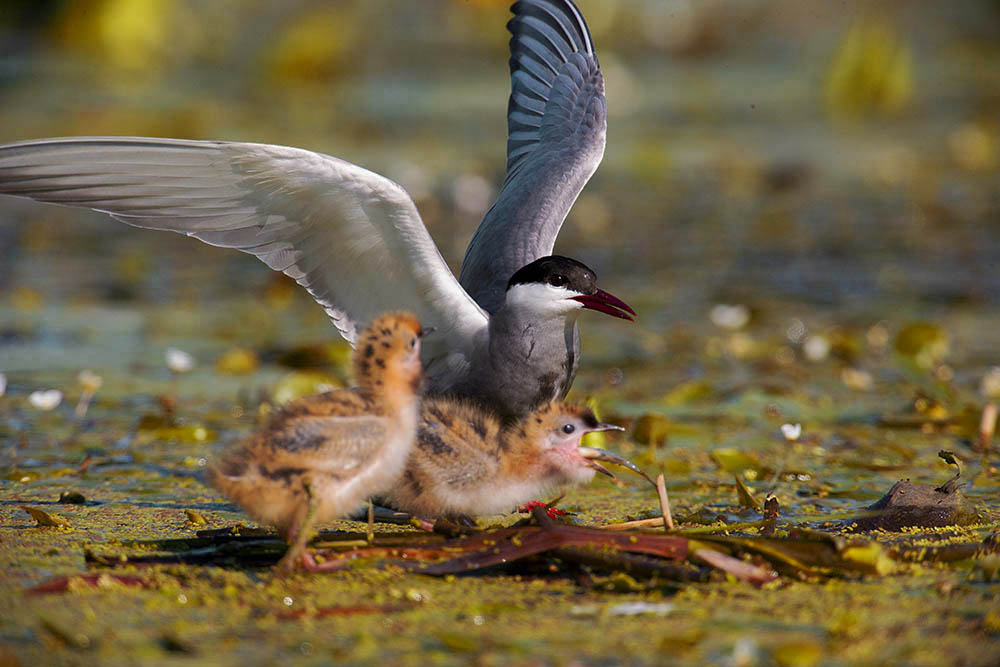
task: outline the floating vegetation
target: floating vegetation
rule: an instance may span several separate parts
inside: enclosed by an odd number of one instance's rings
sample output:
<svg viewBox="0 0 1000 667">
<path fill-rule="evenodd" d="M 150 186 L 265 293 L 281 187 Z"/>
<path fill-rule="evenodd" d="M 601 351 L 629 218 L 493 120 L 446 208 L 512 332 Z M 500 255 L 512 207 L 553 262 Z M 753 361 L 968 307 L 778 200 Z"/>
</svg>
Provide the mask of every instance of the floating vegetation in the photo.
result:
<svg viewBox="0 0 1000 667">
<path fill-rule="evenodd" d="M 256 526 L 201 481 L 206 464 L 290 399 L 346 386 L 349 348 L 299 285 L 245 256 L 167 233 L 143 232 L 94 216 L 4 198 L 0 212 L 0 664 L 266 663 L 427 664 L 991 664 L 1000 662 L 1000 460 L 996 430 L 1000 390 L 997 190 L 1000 150 L 995 3 L 881 3 L 879 16 L 851 16 L 839 3 L 781 3 L 763 11 L 756 4 L 581 1 L 608 80 L 609 133 L 606 158 L 569 215 L 556 249 L 582 258 L 641 314 L 627 330 L 581 316 L 582 361 L 571 399 L 599 407 L 602 419 L 627 428 L 598 445 L 634 461 L 670 494 L 664 507 L 650 484 L 630 474 L 575 489 L 559 503 L 557 518 L 481 517 L 476 530 L 440 524 L 434 534 L 403 525 L 377 525 L 369 543 L 364 522 L 331 522 L 311 546 L 325 553 L 331 572 L 273 574 L 288 544 Z M 506 0 L 432 3 L 433 12 L 396 2 L 299 3 L 276 14 L 272 3 L 142 3 L 96 0 L 10 14 L 11 57 L 4 71 L 3 139 L 98 134 L 241 138 L 314 148 L 387 174 L 410 191 L 445 259 L 457 270 L 487 196 L 502 180 Z M 664 48 L 664 34 L 693 34 L 682 54 Z M 493 67 L 494 82 L 469 76 Z M 962 472 L 938 456 L 950 451 Z"/>
</svg>

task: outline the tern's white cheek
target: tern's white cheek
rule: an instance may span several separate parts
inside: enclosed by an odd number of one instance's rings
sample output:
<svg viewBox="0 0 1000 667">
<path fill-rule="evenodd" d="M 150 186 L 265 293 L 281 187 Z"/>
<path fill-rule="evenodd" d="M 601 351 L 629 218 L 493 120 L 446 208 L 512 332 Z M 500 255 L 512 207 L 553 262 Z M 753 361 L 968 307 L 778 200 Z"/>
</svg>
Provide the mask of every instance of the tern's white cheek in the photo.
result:
<svg viewBox="0 0 1000 667">
<path fill-rule="evenodd" d="M 565 288 L 536 283 L 514 285 L 508 291 L 506 297 L 506 304 L 534 313 L 567 313 L 582 308 L 582 303 L 569 298 L 577 294 Z"/>
</svg>

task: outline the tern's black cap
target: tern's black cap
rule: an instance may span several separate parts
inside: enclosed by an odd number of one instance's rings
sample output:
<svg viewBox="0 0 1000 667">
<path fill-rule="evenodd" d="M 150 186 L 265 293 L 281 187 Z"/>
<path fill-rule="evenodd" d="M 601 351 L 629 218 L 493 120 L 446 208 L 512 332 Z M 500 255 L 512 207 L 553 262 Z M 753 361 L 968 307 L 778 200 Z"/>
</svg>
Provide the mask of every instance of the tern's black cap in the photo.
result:
<svg viewBox="0 0 1000 667">
<path fill-rule="evenodd" d="M 558 287 L 565 287 L 569 290 L 583 294 L 594 294 L 597 290 L 597 277 L 594 271 L 579 261 L 563 256 L 552 255 L 540 258 L 521 268 L 510 279 L 507 286 L 508 291 L 512 286 L 519 284 L 546 284 Z"/>
</svg>

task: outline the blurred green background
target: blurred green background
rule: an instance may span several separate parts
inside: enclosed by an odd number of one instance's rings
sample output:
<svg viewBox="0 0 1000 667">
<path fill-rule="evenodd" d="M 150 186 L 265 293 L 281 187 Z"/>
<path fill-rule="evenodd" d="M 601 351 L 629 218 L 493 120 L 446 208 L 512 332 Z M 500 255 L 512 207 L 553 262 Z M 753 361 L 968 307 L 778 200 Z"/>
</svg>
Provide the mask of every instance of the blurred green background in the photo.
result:
<svg viewBox="0 0 1000 667">
<path fill-rule="evenodd" d="M 908 2 L 581 0 L 604 67 L 610 116 L 607 158 L 574 213 L 559 247 L 643 276 L 681 264 L 710 268 L 712 288 L 725 291 L 759 273 L 768 286 L 808 298 L 815 288 L 832 300 L 900 285 L 946 298 L 969 294 L 981 298 L 1000 291 L 998 272 L 998 132 L 1000 128 L 1000 3 L 989 1 L 946 3 Z M 398 180 L 414 194 L 447 259 L 454 265 L 502 177 L 507 90 L 507 0 L 219 1 L 151 0 L 7 1 L 0 22 L 0 141 L 58 135 L 110 134 L 246 140 L 308 147 L 362 164 Z M 873 267 L 844 257 L 899 252 L 899 261 Z"/>
<path fill-rule="evenodd" d="M 599 367 L 652 359 L 667 366 L 653 387 L 658 391 L 698 373 L 699 353 L 731 355 L 732 350 L 692 342 L 718 331 L 707 317 L 714 303 L 740 303 L 776 342 L 785 361 L 813 333 L 847 326 L 859 334 L 881 321 L 892 336 L 909 320 L 944 321 L 969 387 L 997 360 L 994 331 L 1000 305 L 1000 46 L 1000 4 L 906 2 L 581 0 L 605 73 L 609 111 L 608 147 L 604 162 L 572 211 L 555 248 L 595 266 L 604 285 L 640 307 L 642 318 L 633 329 L 603 321 L 587 322 L 596 337 L 584 361 Z M 0 141 L 48 136 L 120 134 L 258 141 L 311 148 L 364 165 L 399 181 L 411 193 L 446 259 L 457 271 L 465 246 L 503 178 L 507 73 L 507 0 L 457 0 L 324 2 L 83 0 L 78 2 L 8 2 L 0 35 Z M 257 344 L 332 336 L 325 318 L 301 290 L 292 290 L 253 258 L 211 248 L 175 235 L 132 231 L 97 214 L 4 198 L 0 231 L 0 316 L 4 334 L 0 367 L 12 372 L 117 365 L 163 358 L 145 339 L 189 338 L 191 347 L 216 356 L 230 339 Z M 272 311 L 290 300 L 306 320 L 298 323 L 231 308 L 263 295 Z M 189 314 L 190 321 L 170 315 L 150 325 L 166 305 Z M 736 358 L 774 355 L 743 348 Z"/>
<path fill-rule="evenodd" d="M 798 305 L 819 307 L 828 319 L 878 321 L 894 308 L 904 317 L 929 318 L 956 306 L 994 314 L 1000 298 L 1000 41 L 1000 4 L 906 2 L 581 0 L 605 73 L 609 111 L 608 147 L 604 162 L 569 217 L 556 249 L 594 265 L 606 285 L 646 306 L 639 329 L 654 338 L 672 325 L 702 321 L 714 301 L 744 303 L 758 310 L 777 300 L 776 327 Z M 394 178 L 410 191 L 448 262 L 456 269 L 468 240 L 503 178 L 507 90 L 507 1 L 456 0 L 324 2 L 83 0 L 76 2 L 6 2 L 0 36 L 0 139 L 109 134 L 245 140 L 308 147 L 355 162 Z M 170 235 L 132 232 L 97 215 L 5 199 L 0 234 L 0 292 L 19 312 L 74 300 L 155 303 L 190 298 L 209 304 L 241 287 L 261 288 L 274 278 L 253 260 Z M 0 349 L 0 367 L 29 369 L 51 365 L 52 354 L 8 346 Z M 992 338 L 960 345 L 966 351 L 989 353 Z"/>
</svg>

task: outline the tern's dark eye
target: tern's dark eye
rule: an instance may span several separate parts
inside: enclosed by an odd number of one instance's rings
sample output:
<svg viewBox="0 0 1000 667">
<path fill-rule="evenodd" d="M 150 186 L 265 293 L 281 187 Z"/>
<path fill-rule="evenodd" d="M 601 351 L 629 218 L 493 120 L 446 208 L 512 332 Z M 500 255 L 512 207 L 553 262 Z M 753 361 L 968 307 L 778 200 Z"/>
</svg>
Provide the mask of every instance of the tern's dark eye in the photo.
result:
<svg viewBox="0 0 1000 667">
<path fill-rule="evenodd" d="M 566 424 L 561 427 L 562 432 L 568 435 L 575 432 L 576 428 L 573 424 Z"/>
<path fill-rule="evenodd" d="M 549 279 L 549 284 L 553 286 L 560 287 L 568 283 L 567 277 L 561 274 L 554 274 Z"/>
</svg>

